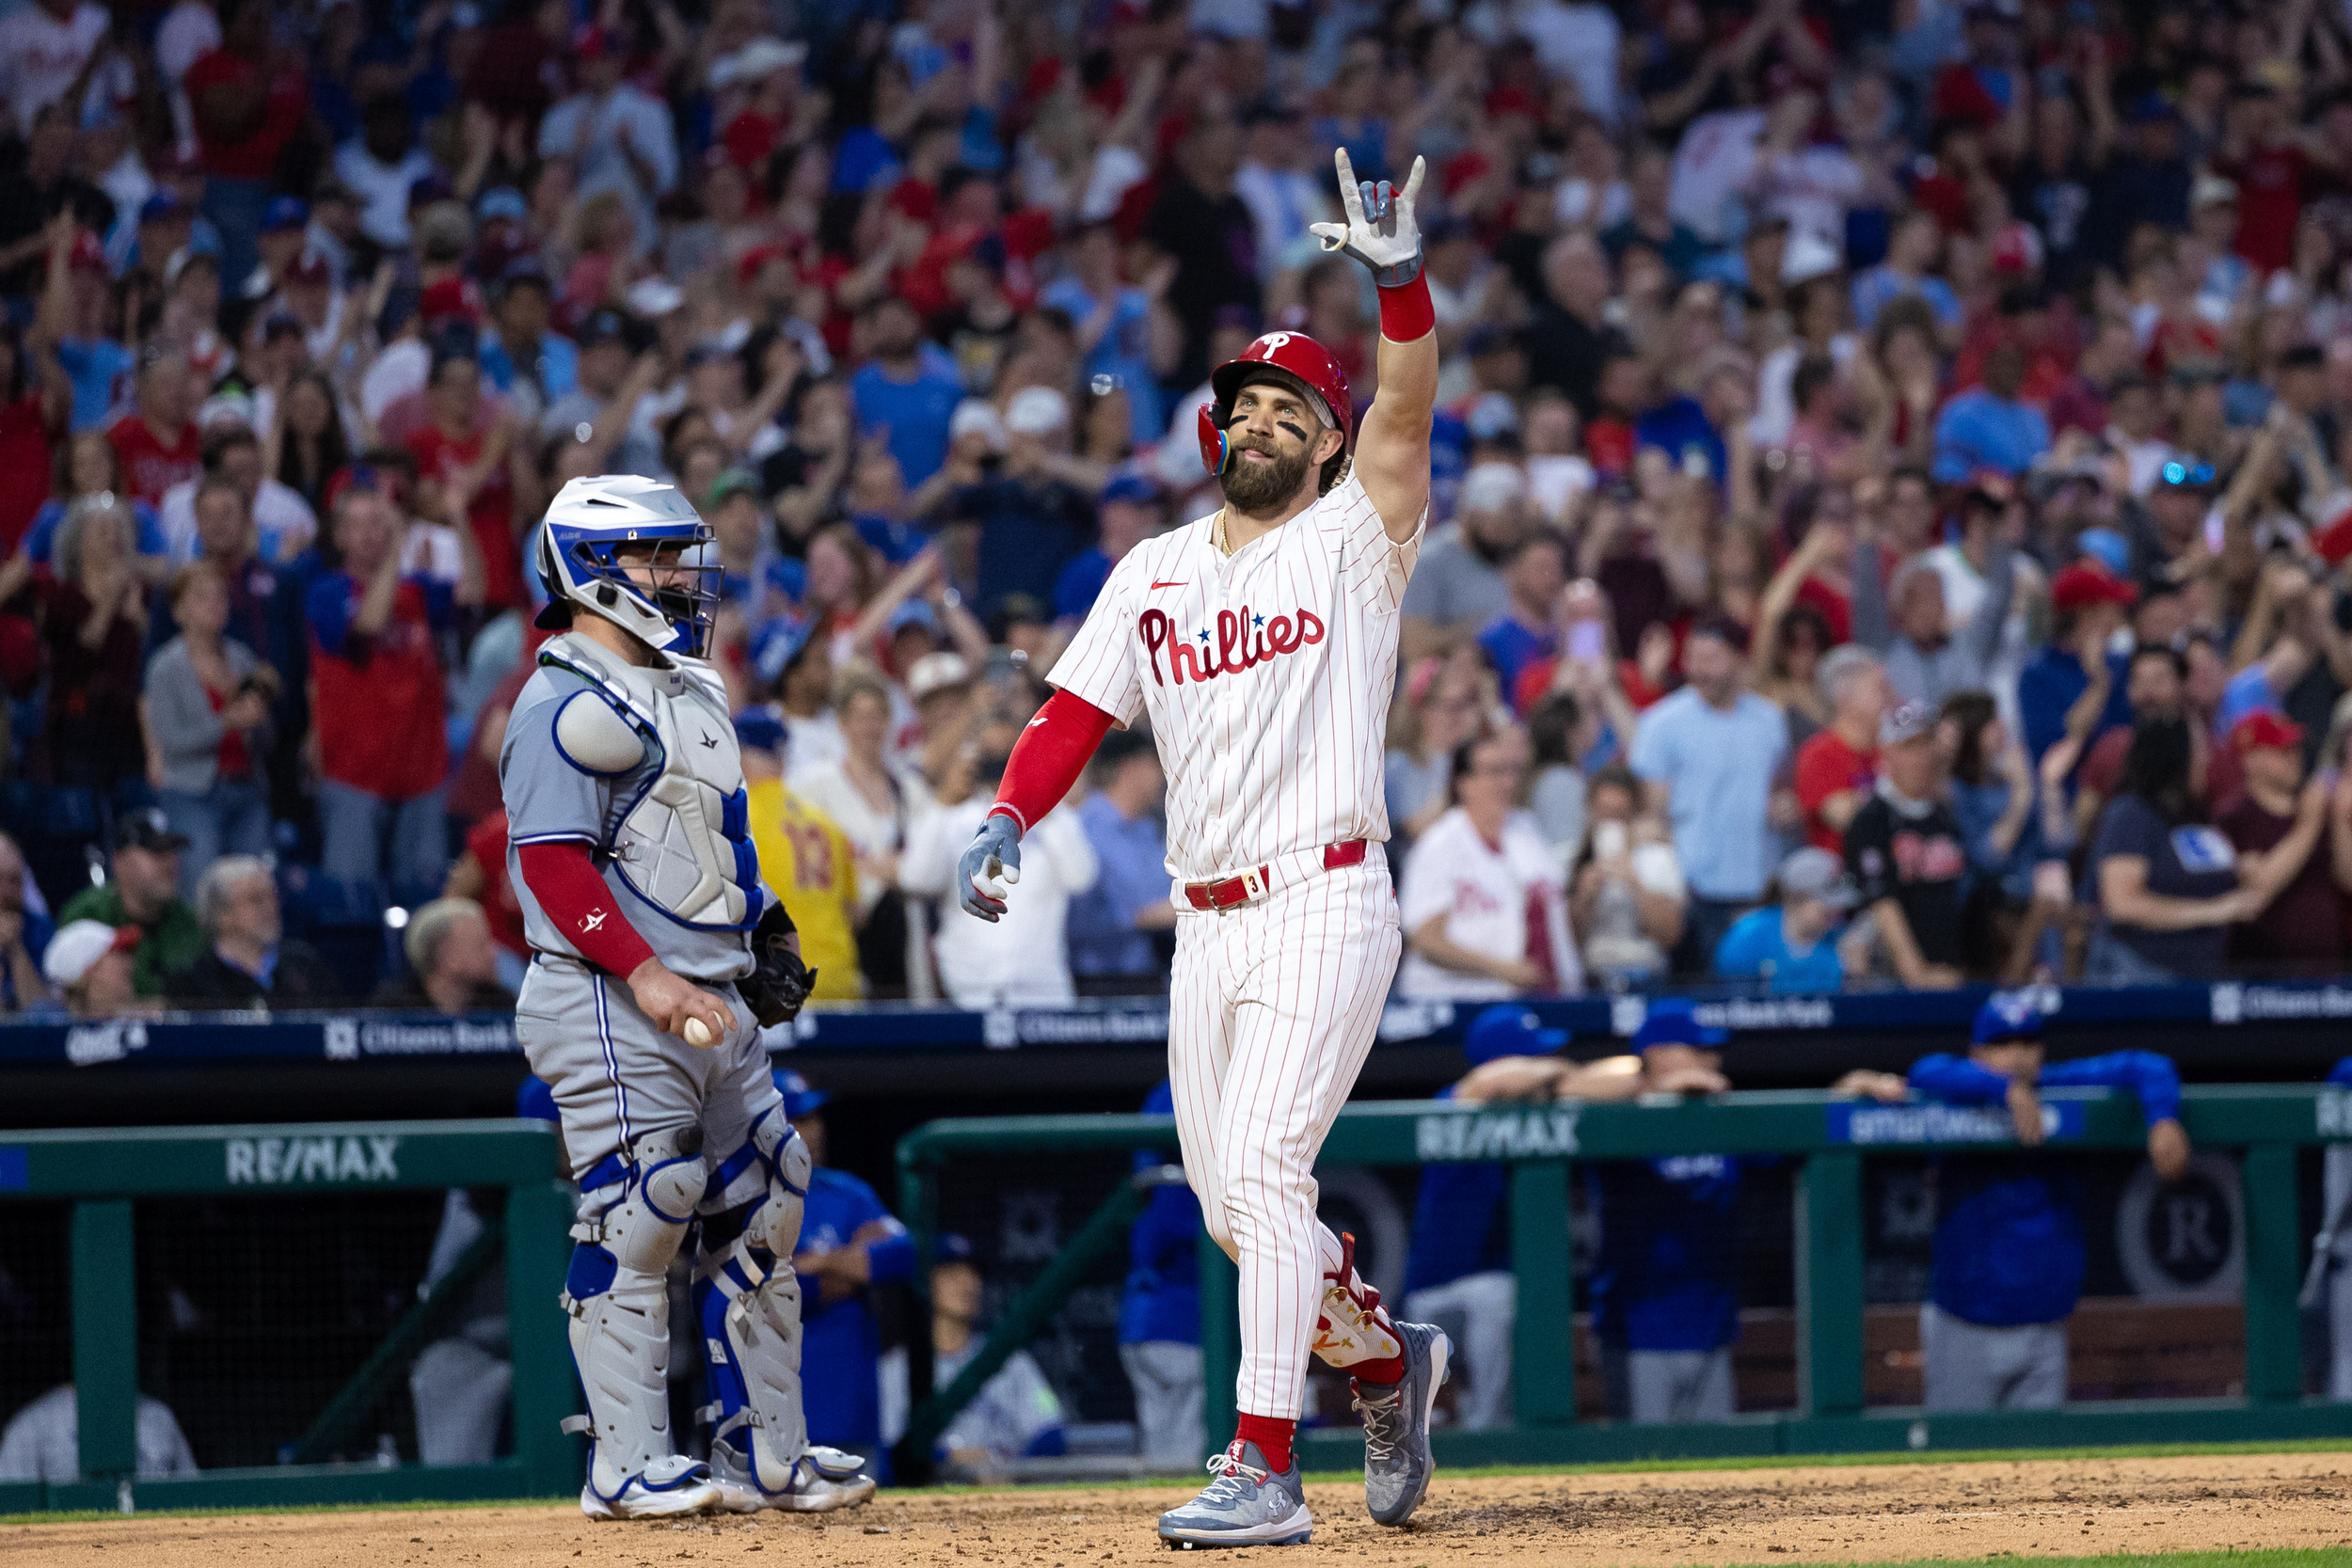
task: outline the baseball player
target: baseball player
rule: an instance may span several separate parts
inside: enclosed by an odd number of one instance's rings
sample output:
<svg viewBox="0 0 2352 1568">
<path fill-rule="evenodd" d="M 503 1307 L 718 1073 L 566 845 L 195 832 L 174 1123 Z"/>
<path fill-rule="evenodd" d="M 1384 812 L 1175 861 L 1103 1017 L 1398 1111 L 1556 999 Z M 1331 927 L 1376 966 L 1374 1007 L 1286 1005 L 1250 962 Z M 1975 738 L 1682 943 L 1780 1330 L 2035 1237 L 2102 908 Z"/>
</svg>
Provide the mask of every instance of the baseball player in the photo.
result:
<svg viewBox="0 0 2352 1568">
<path fill-rule="evenodd" d="M 1306 1543 L 1311 1526 L 1292 1447 L 1311 1352 L 1352 1372 L 1364 1428 L 1367 1502 L 1376 1522 L 1403 1525 L 1429 1484 L 1428 1408 L 1446 1374 L 1450 1344 L 1434 1327 L 1394 1323 L 1352 1267 L 1352 1246 L 1318 1222 L 1312 1162 L 1368 1052 L 1400 951 L 1399 917 L 1386 863 L 1381 737 L 1393 686 L 1401 598 L 1424 536 L 1438 354 L 1414 210 L 1422 162 L 1402 190 L 1356 182 L 1343 148 L 1336 159 L 1347 221 L 1315 226 L 1321 244 L 1367 264 L 1380 289 L 1379 398 L 1358 424 L 1343 373 L 1328 351 L 1300 332 L 1268 332 L 1212 372 L 1213 400 L 1197 420 L 1202 456 L 1226 498 L 1218 511 L 1127 553 L 1047 680 L 1057 689 L 1019 738 L 990 812 L 960 863 L 957 890 L 966 911 L 993 922 L 1019 875 L 1021 837 L 1061 800 L 1107 728 L 1147 713 L 1168 779 L 1168 865 L 1179 916 L 1168 1055 L 1184 1164 L 1212 1236 L 1240 1266 L 1239 1430 L 1196 1500 L 1161 1517 L 1158 1533 L 1179 1546 Z"/>
<path fill-rule="evenodd" d="M 570 480 L 548 510 L 534 550 L 550 598 L 538 625 L 553 630 L 514 707 L 500 756 L 511 873 L 533 956 L 517 1002 L 516 1029 L 533 1071 L 552 1087 L 568 1162 L 582 1193 L 563 1304 L 589 1414 L 565 1423 L 593 1438 L 581 1506 L 591 1519 L 660 1517 L 710 1509 L 823 1511 L 865 1500 L 874 1487 L 850 1456 L 807 1446 L 800 1402 L 800 1293 L 791 1267 L 812 1163 L 786 1117 L 756 1028 L 792 1018 L 813 984 L 787 914 L 760 885 L 736 738 L 722 681 L 703 660 L 720 576 L 709 529 L 672 486 L 629 475 Z M 707 1465 L 675 1452 L 667 1412 L 668 1264 L 695 1230 L 715 1419 Z"/>
<path fill-rule="evenodd" d="M 2313 1241 L 2309 1267 L 2299 1304 L 2306 1313 L 2321 1308 L 2324 1298 L 2328 1330 L 2329 1351 L 2327 1396 L 2335 1401 L 2352 1400 L 2352 1144 L 2330 1143 L 2323 1153 L 2323 1227 Z M 2328 1082 L 2334 1088 L 2352 1088 L 2352 1056 L 2338 1061 Z"/>
<path fill-rule="evenodd" d="M 1938 1214 L 1929 1303 L 1922 1305 L 1920 1329 L 1927 1407 L 1930 1411 L 2055 1408 L 2064 1401 L 2068 1383 L 2066 1321 L 2079 1298 L 2085 1263 L 2078 1181 L 2062 1163 L 2003 1153 L 1946 1156 L 1937 1163 Z M 2136 1091 L 2148 1130 L 2148 1154 L 2160 1179 L 2174 1181 L 2185 1171 L 2191 1148 L 2179 1118 L 2180 1080 L 2170 1060 L 2154 1053 L 2129 1051 L 2044 1067 L 2042 1003 L 2032 990 L 1994 994 L 1979 1011 L 1966 1058 L 1940 1053 L 1914 1064 L 1908 1087 L 1945 1104 L 2009 1107 L 2021 1145 L 2038 1146 L 2046 1132 L 2037 1085 L 2101 1085 Z"/>
</svg>

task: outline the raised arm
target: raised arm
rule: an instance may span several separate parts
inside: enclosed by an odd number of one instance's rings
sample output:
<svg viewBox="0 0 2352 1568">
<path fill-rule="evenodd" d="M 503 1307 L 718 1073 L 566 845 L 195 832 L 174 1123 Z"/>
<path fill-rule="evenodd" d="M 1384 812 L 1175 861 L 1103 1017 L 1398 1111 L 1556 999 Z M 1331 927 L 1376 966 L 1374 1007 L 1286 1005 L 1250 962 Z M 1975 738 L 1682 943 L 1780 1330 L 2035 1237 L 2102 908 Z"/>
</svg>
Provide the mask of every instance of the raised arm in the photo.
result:
<svg viewBox="0 0 2352 1568">
<path fill-rule="evenodd" d="M 1434 311 L 1426 281 L 1414 204 L 1426 168 L 1418 156 L 1404 189 L 1393 191 L 1388 182 L 1357 183 L 1344 146 L 1334 153 L 1346 221 L 1311 225 L 1325 251 L 1342 251 L 1371 268 L 1379 293 L 1381 334 L 1377 351 L 1378 393 L 1359 423 L 1353 467 L 1391 539 L 1401 544 L 1414 538 L 1427 508 L 1430 488 L 1432 424 L 1439 367 Z"/>
</svg>

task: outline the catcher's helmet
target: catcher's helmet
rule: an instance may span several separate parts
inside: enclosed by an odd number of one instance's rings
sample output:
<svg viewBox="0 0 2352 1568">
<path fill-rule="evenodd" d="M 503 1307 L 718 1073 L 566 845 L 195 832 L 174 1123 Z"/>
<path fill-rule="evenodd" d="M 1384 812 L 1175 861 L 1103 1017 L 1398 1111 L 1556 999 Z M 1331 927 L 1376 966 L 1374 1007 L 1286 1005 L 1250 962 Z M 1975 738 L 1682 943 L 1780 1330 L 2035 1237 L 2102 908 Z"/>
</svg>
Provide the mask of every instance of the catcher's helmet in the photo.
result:
<svg viewBox="0 0 2352 1568">
<path fill-rule="evenodd" d="M 697 658 L 705 657 L 719 591 L 720 566 L 710 543 L 713 531 L 672 484 L 633 475 L 578 477 L 566 483 L 548 508 L 535 543 L 535 563 L 550 598 L 535 623 L 548 630 L 568 626 L 574 611 L 583 610 L 620 626 L 658 651 Z M 656 561 L 671 580 L 653 589 L 632 581 L 618 550 L 633 544 L 657 546 Z"/>
<path fill-rule="evenodd" d="M 1325 463 L 1318 491 L 1327 491 L 1335 483 L 1346 459 L 1346 441 L 1352 437 L 1353 409 L 1344 372 L 1330 352 L 1305 333 L 1280 330 L 1262 334 L 1238 356 L 1216 367 L 1211 373 L 1212 403 L 1201 407 L 1197 420 L 1203 463 L 1212 474 L 1220 474 L 1232 456 L 1227 436 L 1236 393 L 1248 381 L 1271 377 L 1290 382 L 1322 408 L 1343 437 L 1343 449 Z"/>
</svg>

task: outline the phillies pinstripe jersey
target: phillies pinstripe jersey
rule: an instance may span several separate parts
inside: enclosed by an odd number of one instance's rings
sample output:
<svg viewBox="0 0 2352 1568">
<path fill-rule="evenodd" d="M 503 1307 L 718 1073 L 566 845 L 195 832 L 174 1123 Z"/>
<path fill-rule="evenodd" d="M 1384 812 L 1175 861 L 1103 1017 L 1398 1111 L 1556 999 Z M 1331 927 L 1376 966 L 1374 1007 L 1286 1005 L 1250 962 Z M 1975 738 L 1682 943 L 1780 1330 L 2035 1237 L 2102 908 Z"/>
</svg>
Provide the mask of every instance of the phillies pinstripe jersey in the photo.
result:
<svg viewBox="0 0 2352 1568">
<path fill-rule="evenodd" d="M 1426 512 L 1406 543 L 1392 542 L 1360 483 L 1352 475 L 1295 517 L 1226 557 L 1214 544 L 1215 513 L 1136 547 L 1118 563 L 1095 606 L 1046 678 L 1124 722 L 1147 715 L 1168 779 L 1168 871 L 1182 881 L 1227 877 L 1285 854 L 1352 839 L 1384 841 L 1390 835 L 1382 785 L 1385 721 L 1393 689 L 1401 600 L 1425 531 Z"/>
</svg>

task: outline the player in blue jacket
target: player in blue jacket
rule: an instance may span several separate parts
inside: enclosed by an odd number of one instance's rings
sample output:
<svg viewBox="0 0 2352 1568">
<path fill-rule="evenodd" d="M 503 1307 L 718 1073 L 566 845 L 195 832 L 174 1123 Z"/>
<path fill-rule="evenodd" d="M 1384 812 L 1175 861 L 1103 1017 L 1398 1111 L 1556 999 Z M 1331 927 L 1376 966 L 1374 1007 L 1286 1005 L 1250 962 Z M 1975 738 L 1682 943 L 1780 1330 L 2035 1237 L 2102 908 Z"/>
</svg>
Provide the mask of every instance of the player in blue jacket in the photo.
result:
<svg viewBox="0 0 2352 1568">
<path fill-rule="evenodd" d="M 1509 1242 L 1507 1164 L 1485 1161 L 1433 1164 L 1423 1166 L 1405 1280 L 1405 1313 L 1414 1322 L 1462 1321 L 1457 1365 L 1467 1376 L 1456 1405 L 1457 1425 L 1478 1431 L 1508 1421 L 1516 1297 Z M 1591 1071 L 1556 1054 L 1569 1042 L 1568 1031 L 1544 1028 L 1536 1015 L 1515 1005 L 1499 1005 L 1481 1011 L 1465 1036 L 1464 1049 L 1473 1071 L 1436 1098 L 1477 1103 L 1594 1097 Z M 1616 1078 L 1630 1082 L 1632 1063 L 1620 1058 Z"/>
<path fill-rule="evenodd" d="M 867 1458 L 867 1471 L 881 1481 L 889 1480 L 888 1456 L 882 1440 L 879 1329 L 869 1286 L 912 1278 L 916 1259 L 912 1238 L 865 1180 L 827 1164 L 826 1130 L 821 1109 L 831 1097 L 811 1087 L 798 1071 L 777 1070 L 773 1075 L 787 1118 L 810 1152 L 813 1166 L 793 1267 L 802 1291 L 802 1399 L 811 1440 Z M 706 1313 L 725 1308 L 723 1295 L 706 1298 Z"/>
<path fill-rule="evenodd" d="M 1689 1228 L 1687 1204 L 1659 1205 L 1655 1182 L 1719 1181 L 1727 1172 L 1717 1156 L 1585 1167 L 1602 1222 L 1601 1252 L 1590 1283 L 1597 1330 L 1605 1324 L 1604 1350 L 1612 1364 L 1613 1408 L 1646 1419 L 1696 1419 L 1698 1406 L 1673 1397 L 1676 1389 L 1705 1385 L 1711 1356 L 1736 1333 L 1736 1290 L 1709 1320 L 1708 1343 L 1690 1355 L 1675 1323 L 1683 1312 L 1677 1259 L 1715 1250 L 1737 1259 L 1737 1247 L 1720 1237 L 1727 1219 L 1696 1235 L 1661 1227 L 1664 1214 Z M 1516 1298 L 1508 1235 L 1508 1166 L 1498 1162 L 1438 1163 L 1424 1167 L 1406 1275 L 1406 1311 L 1421 1318 L 1459 1312 L 1467 1323 L 1462 1341 L 1470 1380 L 1458 1410 L 1465 1428 L 1494 1424 L 1507 1418 Z M 1569 1037 L 1515 1005 L 1490 1006 L 1474 1021 L 1464 1043 L 1474 1069 L 1438 1098 L 1476 1103 L 1560 1100 L 1623 1101 L 1643 1093 L 1715 1093 L 1726 1087 L 1714 1049 L 1724 1033 L 1700 1026 L 1688 1002 L 1664 998 L 1652 1004 L 1633 1042 L 1636 1053 L 1580 1065 L 1557 1054 Z M 1728 1355 L 1721 1367 L 1721 1414 L 1730 1414 Z M 1733 1324 L 1716 1339 L 1716 1316 Z M 1736 1199 L 1736 1169 L 1724 1189 Z"/>
<path fill-rule="evenodd" d="M 1192 1470 L 1205 1451 L 1204 1373 L 1200 1338 L 1199 1234 L 1202 1224 L 1198 1199 L 1188 1185 L 1181 1181 L 1158 1186 L 1130 1232 L 1130 1258 L 1119 1323 L 1120 1356 L 1134 1394 L 1140 1457 L 1154 1465 Z M 1172 1085 L 1165 1079 L 1148 1096 L 1141 1108 L 1144 1115 L 1173 1115 Z M 1143 1149 L 1135 1152 L 1134 1168 L 1139 1172 L 1171 1163 L 1166 1150 Z"/>
<path fill-rule="evenodd" d="M 2328 1397 L 2339 1401 L 2352 1400 L 2352 1143 L 2328 1144 L 2323 1155 L 2323 1228 L 2313 1242 L 2312 1257 L 2300 1305 L 2307 1311 L 2320 1307 L 2324 1295 L 2328 1315 L 2330 1349 Z M 2336 1089 L 2352 1089 L 2352 1055 L 2338 1062 L 2327 1082 Z M 2323 1132 L 2332 1124 L 2323 1117 Z"/>
<path fill-rule="evenodd" d="M 1920 1309 L 1926 1404 L 1930 1411 L 2053 1408 L 2063 1402 L 2067 1388 L 2067 1321 L 2080 1297 L 2085 1260 L 2078 1179 L 2065 1162 L 2004 1153 L 1943 1156 L 1936 1164 L 1938 1212 L 1930 1299 Z M 2047 1120 L 2038 1092 L 2040 1086 L 2101 1086 L 2135 1092 L 2147 1125 L 2149 1157 L 2161 1180 L 2176 1180 L 2185 1170 L 2191 1149 L 2179 1117 L 2180 1080 L 2170 1060 L 2155 1053 L 2130 1051 L 2045 1066 L 2042 1004 L 2031 990 L 1994 994 L 1979 1012 L 1966 1058 L 1942 1053 L 1921 1059 L 1910 1071 L 1907 1086 L 1929 1100 L 1954 1106 L 2008 1107 L 2021 1146 L 2042 1144 Z"/>
<path fill-rule="evenodd" d="M 1740 1243 L 1737 1220 L 1743 1159 L 1723 1154 L 1687 1153 L 1636 1161 L 1600 1162 L 1582 1166 L 1598 1228 L 1598 1246 L 1587 1290 L 1594 1334 L 1600 1343 L 1608 1402 L 1613 1416 L 1641 1423 L 1724 1420 L 1737 1412 L 1730 1346 L 1739 1334 Z M 1728 1032 L 1701 1024 L 1687 1000 L 1653 1000 L 1632 1043 L 1641 1059 L 1640 1093 L 1716 1093 L 1728 1089 L 1720 1055 Z"/>
</svg>

